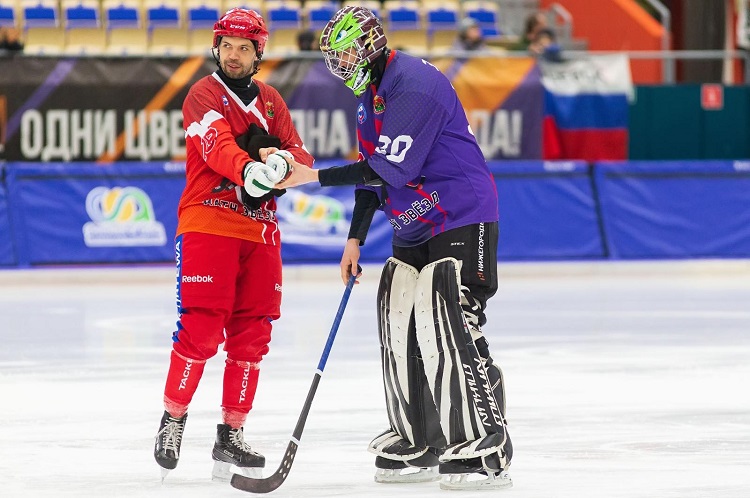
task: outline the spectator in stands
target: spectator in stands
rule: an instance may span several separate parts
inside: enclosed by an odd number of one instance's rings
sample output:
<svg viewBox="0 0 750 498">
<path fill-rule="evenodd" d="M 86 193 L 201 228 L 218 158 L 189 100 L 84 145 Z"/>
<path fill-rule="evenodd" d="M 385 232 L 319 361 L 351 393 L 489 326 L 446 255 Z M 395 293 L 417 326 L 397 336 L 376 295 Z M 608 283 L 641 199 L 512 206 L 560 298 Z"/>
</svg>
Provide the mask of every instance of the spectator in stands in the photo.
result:
<svg viewBox="0 0 750 498">
<path fill-rule="evenodd" d="M 318 38 L 314 31 L 310 30 L 303 30 L 298 33 L 297 37 L 297 41 L 298 49 L 303 52 L 312 51 L 318 51 L 319 45 Z"/>
<path fill-rule="evenodd" d="M 20 32 L 17 28 L 11 27 L 0 27 L 0 51 L 3 50 L 17 52 L 23 49 Z"/>
<path fill-rule="evenodd" d="M 460 21 L 458 35 L 456 41 L 453 46 L 453 49 L 467 51 L 479 51 L 485 49 L 485 42 L 481 28 L 477 20 L 470 17 L 466 17 Z"/>
<path fill-rule="evenodd" d="M 516 45 L 510 48 L 516 50 L 523 51 L 527 50 L 537 37 L 539 32 L 548 28 L 548 22 L 546 16 L 541 11 L 528 16 L 525 22 L 523 34 Z"/>
<path fill-rule="evenodd" d="M 540 57 L 546 60 L 554 62 L 558 62 L 562 60 L 561 53 L 561 47 L 557 42 L 555 32 L 548 28 L 544 28 L 537 32 L 537 34 L 528 48 L 529 52 L 536 57 Z"/>
</svg>

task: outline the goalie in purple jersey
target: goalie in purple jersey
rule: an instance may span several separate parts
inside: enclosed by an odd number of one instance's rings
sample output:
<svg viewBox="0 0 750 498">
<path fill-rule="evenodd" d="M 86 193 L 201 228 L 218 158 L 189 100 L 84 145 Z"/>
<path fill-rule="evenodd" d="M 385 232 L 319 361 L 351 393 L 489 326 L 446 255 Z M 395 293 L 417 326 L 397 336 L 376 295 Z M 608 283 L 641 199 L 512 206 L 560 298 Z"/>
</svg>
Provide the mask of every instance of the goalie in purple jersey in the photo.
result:
<svg viewBox="0 0 750 498">
<path fill-rule="evenodd" d="M 295 163 L 292 176 L 279 185 L 285 188 L 316 181 L 324 186 L 356 185 L 353 218 L 341 262 L 342 279 L 346 283 L 358 262 L 374 212 L 382 209 L 393 228 L 393 256 L 385 263 L 378 292 L 378 320 L 387 411 L 390 427 L 371 442 L 369 450 L 376 455 L 376 482 L 415 482 L 440 480 L 442 489 L 502 488 L 513 485 L 507 472 L 512 456 L 512 445 L 506 428 L 503 372 L 492 360 L 484 333 L 486 301 L 497 292 L 498 199 L 494 181 L 469 125 L 464 110 L 448 79 L 429 62 L 389 48 L 380 21 L 367 9 L 351 6 L 339 10 L 322 31 L 320 46 L 330 71 L 358 96 L 357 125 L 360 153 L 359 162 L 318 171 Z"/>
</svg>

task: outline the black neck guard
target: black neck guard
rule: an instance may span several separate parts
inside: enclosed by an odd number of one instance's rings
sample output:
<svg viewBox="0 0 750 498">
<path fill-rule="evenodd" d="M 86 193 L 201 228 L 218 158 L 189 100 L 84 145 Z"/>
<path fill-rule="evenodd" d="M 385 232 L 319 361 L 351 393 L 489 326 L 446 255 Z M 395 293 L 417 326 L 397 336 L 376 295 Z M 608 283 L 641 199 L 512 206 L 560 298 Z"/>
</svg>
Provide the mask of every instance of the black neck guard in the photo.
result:
<svg viewBox="0 0 750 498">
<path fill-rule="evenodd" d="M 390 49 L 386 47 L 382 52 L 378 58 L 373 62 L 370 69 L 371 71 L 371 85 L 373 85 L 377 88 L 383 76 L 388 59 L 391 53 Z"/>
<path fill-rule="evenodd" d="M 255 99 L 259 93 L 259 86 L 253 81 L 252 74 L 239 79 L 231 78 L 224 73 L 220 66 L 216 72 L 220 78 L 229 88 L 234 93 L 240 98 L 245 105 L 247 105 Z"/>
</svg>

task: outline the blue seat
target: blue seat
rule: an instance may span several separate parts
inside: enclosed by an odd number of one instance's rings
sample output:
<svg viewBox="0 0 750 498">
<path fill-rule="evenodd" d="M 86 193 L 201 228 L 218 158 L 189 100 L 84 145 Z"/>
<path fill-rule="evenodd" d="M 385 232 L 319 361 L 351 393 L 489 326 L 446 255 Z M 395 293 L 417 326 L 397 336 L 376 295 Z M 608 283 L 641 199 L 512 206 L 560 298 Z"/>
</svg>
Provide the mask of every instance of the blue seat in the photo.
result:
<svg viewBox="0 0 750 498">
<path fill-rule="evenodd" d="M 147 24 L 149 29 L 158 28 L 175 28 L 180 26 L 180 17 L 178 8 L 173 6 L 163 5 L 147 8 Z"/>
<path fill-rule="evenodd" d="M 458 6 L 439 5 L 428 7 L 426 14 L 427 32 L 431 50 L 440 50 L 447 49 L 455 43 L 459 29 L 459 18 L 460 18 Z"/>
<path fill-rule="evenodd" d="M 483 37 L 496 37 L 500 35 L 500 31 L 498 25 L 498 16 L 496 11 L 483 8 L 475 8 L 477 9 L 466 10 L 466 15 L 476 20 L 479 24 L 482 30 Z"/>
<path fill-rule="evenodd" d="M 420 27 L 419 13 L 417 9 L 406 6 L 401 6 L 397 8 L 389 10 L 387 14 L 388 27 L 392 30 L 410 30 L 419 29 Z"/>
<path fill-rule="evenodd" d="M 427 10 L 427 25 L 429 31 L 450 30 L 458 30 L 459 14 L 457 10 L 442 8 L 444 7 L 438 7 Z"/>
<path fill-rule="evenodd" d="M 105 19 L 107 28 L 138 28 L 141 24 L 140 13 L 136 7 L 121 4 L 116 6 L 105 9 Z"/>
<path fill-rule="evenodd" d="M 220 15 L 218 7 L 214 7 L 207 5 L 201 5 L 196 7 L 192 7 L 187 10 L 188 24 L 188 29 L 205 29 L 212 28 L 215 23 L 219 19 Z"/>
<path fill-rule="evenodd" d="M 15 11 L 12 5 L 0 5 L 0 27 L 16 27 L 16 20 Z"/>
<path fill-rule="evenodd" d="M 24 7 L 24 17 L 25 27 L 28 28 L 55 27 L 59 25 L 59 19 L 57 10 L 50 5 L 38 4 Z"/>
<path fill-rule="evenodd" d="M 310 29 L 315 30 L 322 29 L 334 15 L 338 10 L 338 6 L 332 3 L 332 4 L 313 7 L 308 10 L 308 24 Z"/>
<path fill-rule="evenodd" d="M 297 28 L 301 27 L 301 21 L 302 17 L 301 10 L 298 8 L 286 5 L 280 5 L 267 8 L 267 16 L 269 23 L 269 28 L 272 30 L 278 29 Z"/>
<path fill-rule="evenodd" d="M 92 6 L 76 5 L 72 6 L 66 7 L 63 13 L 66 27 L 69 28 L 94 28 L 99 27 L 100 22 L 98 9 Z"/>
</svg>

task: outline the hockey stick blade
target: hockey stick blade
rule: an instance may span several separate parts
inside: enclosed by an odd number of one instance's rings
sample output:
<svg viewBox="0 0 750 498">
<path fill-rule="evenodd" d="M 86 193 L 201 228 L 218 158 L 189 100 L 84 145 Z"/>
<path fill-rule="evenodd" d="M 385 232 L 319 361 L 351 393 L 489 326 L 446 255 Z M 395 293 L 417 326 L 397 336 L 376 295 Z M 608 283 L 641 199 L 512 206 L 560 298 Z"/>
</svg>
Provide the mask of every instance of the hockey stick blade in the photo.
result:
<svg viewBox="0 0 750 498">
<path fill-rule="evenodd" d="M 234 474 L 231 479 L 231 486 L 239 490 L 256 493 L 268 493 L 275 490 L 286 480 L 295 457 L 306 421 L 329 354 L 356 278 L 361 271 L 361 267 L 357 266 L 357 273 L 350 276 L 320 360 L 306 399 L 291 438 L 278 469 L 270 476 L 263 478 L 251 478 L 238 474 Z"/>
</svg>

